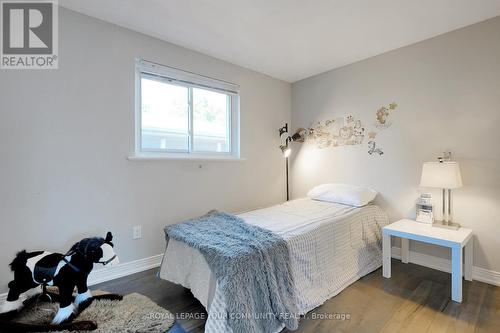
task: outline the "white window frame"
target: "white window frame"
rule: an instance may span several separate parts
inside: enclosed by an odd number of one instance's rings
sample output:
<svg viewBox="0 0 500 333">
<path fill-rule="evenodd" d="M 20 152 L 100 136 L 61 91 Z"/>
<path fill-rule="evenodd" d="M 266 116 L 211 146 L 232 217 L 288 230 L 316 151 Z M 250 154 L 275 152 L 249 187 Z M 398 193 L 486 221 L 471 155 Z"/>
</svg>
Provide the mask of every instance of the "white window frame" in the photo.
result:
<svg viewBox="0 0 500 333">
<path fill-rule="evenodd" d="M 135 153 L 128 159 L 188 159 L 201 160 L 205 159 L 226 160 L 235 160 L 240 159 L 240 141 L 239 130 L 240 126 L 239 117 L 239 86 L 235 84 L 163 65 L 141 59 L 136 59 L 135 72 Z M 142 149 L 141 100 L 141 77 L 148 76 L 162 82 L 177 85 L 188 88 L 199 88 L 226 94 L 230 96 L 230 105 L 231 109 L 229 123 L 229 152 L 211 152 L 193 151 L 193 139 L 192 98 L 191 93 L 188 100 L 189 106 L 189 142 L 187 151 L 160 150 L 150 149 Z"/>
</svg>

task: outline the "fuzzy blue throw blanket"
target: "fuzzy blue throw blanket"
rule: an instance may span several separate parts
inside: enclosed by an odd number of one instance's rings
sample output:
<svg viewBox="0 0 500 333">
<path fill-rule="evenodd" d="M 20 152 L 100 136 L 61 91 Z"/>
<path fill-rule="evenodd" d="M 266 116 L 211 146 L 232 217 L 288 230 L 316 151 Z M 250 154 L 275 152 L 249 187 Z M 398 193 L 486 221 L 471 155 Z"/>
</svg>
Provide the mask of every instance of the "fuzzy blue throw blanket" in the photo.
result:
<svg viewBox="0 0 500 333">
<path fill-rule="evenodd" d="M 242 219 L 233 215 L 215 211 L 211 211 L 206 215 L 174 225 L 167 226 L 165 230 L 166 236 L 176 240 L 184 242 L 202 253 L 218 282 L 226 301 L 228 323 L 234 333 L 274 333 L 284 324 L 289 329 L 296 329 L 298 325 L 296 301 L 290 266 L 289 253 L 286 242 L 280 237 L 265 229 L 245 223 Z"/>
</svg>

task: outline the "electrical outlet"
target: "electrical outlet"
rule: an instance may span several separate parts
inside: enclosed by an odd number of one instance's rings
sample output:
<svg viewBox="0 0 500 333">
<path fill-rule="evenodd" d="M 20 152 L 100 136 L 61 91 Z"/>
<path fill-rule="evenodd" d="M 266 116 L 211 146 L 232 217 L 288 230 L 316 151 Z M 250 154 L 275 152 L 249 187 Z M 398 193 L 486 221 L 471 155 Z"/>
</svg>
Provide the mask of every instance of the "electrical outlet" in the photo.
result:
<svg viewBox="0 0 500 333">
<path fill-rule="evenodd" d="M 133 227 L 133 239 L 141 239 L 142 237 L 142 227 L 141 225 L 137 225 Z"/>
</svg>

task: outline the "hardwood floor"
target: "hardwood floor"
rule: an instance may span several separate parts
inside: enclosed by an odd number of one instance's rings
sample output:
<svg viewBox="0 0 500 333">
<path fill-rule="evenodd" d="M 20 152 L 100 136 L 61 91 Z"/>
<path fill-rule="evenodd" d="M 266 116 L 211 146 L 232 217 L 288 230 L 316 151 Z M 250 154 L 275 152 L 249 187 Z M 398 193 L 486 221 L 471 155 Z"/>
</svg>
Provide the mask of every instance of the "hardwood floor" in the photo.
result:
<svg viewBox="0 0 500 333">
<path fill-rule="evenodd" d="M 301 321 L 298 330 L 293 332 L 307 333 L 348 332 L 475 332 L 479 333 L 500 332 L 500 288 L 476 281 L 470 282 L 464 281 L 464 299 L 461 305 L 450 300 L 451 280 L 450 274 L 411 264 L 405 264 L 392 260 L 392 279 L 384 279 L 380 269 L 364 277 L 321 306 L 308 313 Z M 151 270 L 92 287 L 123 294 L 137 292 L 146 295 L 158 304 L 175 314 L 178 319 L 169 333 L 194 332 L 203 332 L 205 320 L 207 315 L 203 307 L 187 289 L 156 277 L 156 270 Z M 343 314 L 344 320 L 339 319 Z M 344 318 L 349 315 L 349 319 Z"/>
</svg>

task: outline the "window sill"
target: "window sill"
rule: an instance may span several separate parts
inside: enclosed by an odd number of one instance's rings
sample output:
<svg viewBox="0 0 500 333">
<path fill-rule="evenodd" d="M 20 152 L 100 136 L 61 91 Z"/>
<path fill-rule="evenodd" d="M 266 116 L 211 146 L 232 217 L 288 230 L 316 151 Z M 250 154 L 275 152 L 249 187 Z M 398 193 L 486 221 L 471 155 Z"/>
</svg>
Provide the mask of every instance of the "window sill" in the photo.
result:
<svg viewBox="0 0 500 333">
<path fill-rule="evenodd" d="M 212 156 L 198 156 L 200 155 L 192 156 L 186 156 L 164 155 L 131 155 L 126 158 L 130 161 L 186 161 L 201 162 L 205 161 L 222 162 L 241 162 L 247 160 L 244 158 L 229 156 L 214 157 Z"/>
</svg>

